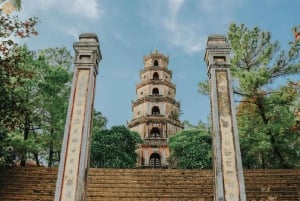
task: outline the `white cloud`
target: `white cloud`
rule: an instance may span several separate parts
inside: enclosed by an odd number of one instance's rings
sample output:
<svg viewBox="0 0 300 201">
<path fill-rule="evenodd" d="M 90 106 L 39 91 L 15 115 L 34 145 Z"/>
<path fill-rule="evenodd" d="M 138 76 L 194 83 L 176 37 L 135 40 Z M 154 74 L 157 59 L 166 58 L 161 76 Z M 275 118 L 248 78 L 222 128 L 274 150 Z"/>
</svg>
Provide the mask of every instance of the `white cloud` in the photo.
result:
<svg viewBox="0 0 300 201">
<path fill-rule="evenodd" d="M 184 1 L 185 0 L 168 0 L 168 8 L 170 11 L 170 15 L 173 21 L 174 20 L 175 20 L 176 17 L 178 12 L 179 11 L 181 6 L 183 5 Z"/>
<path fill-rule="evenodd" d="M 95 32 L 96 28 L 94 25 L 95 23 L 100 24 L 104 14 L 104 10 L 101 4 L 100 5 L 101 1 L 93 0 L 63 0 L 65 1 L 57 0 L 40 0 L 36 1 L 32 0 L 27 0 L 22 2 L 22 10 L 18 14 L 21 19 L 26 19 L 30 17 L 36 16 L 42 21 L 37 26 L 38 32 L 43 33 L 43 37 L 48 36 L 47 40 L 52 39 L 50 40 L 55 40 L 54 35 L 58 35 L 58 33 L 70 35 L 72 37 L 77 40 L 79 34 L 89 32 Z"/>
<path fill-rule="evenodd" d="M 226 29 L 234 16 L 232 16 L 233 11 L 239 7 L 241 0 L 232 0 L 228 1 L 210 0 L 193 1 L 192 7 L 186 8 L 185 5 L 185 0 L 168 0 L 166 4 L 162 1 L 156 1 L 152 0 L 148 10 L 151 14 L 146 12 L 143 16 L 160 29 L 163 37 L 169 44 L 183 49 L 189 55 L 204 49 L 206 44 L 207 35 L 212 33 L 207 33 L 207 30 L 213 30 L 217 33 L 223 33 L 227 31 Z M 188 2 L 191 6 L 191 1 Z"/>
<path fill-rule="evenodd" d="M 70 0 L 68 6 L 70 6 L 70 12 L 73 14 L 78 14 L 84 17 L 95 19 L 99 18 L 103 13 L 103 11 L 100 6 L 97 2 L 96 0 Z"/>
<path fill-rule="evenodd" d="M 180 25 L 175 21 L 171 21 L 167 19 L 163 21 L 162 22 L 162 26 L 167 30 L 168 34 L 169 37 L 167 39 L 171 44 L 184 49 L 184 51 L 190 54 L 197 52 L 205 47 L 203 44 L 205 39 L 203 35 L 202 37 L 201 34 L 197 32 L 197 30 L 191 28 L 190 26 L 186 25 Z"/>
<path fill-rule="evenodd" d="M 120 43 L 127 47 L 130 47 L 131 45 L 131 44 L 128 39 L 127 41 L 126 39 L 121 33 L 121 31 L 115 31 L 112 33 L 115 39 Z"/>
<path fill-rule="evenodd" d="M 77 27 L 61 27 L 61 30 L 65 33 L 72 36 L 74 39 L 75 40 L 77 40 L 79 35 L 83 32 Z"/>
<path fill-rule="evenodd" d="M 30 12 L 34 12 L 42 10 L 42 11 L 51 10 L 53 11 L 70 15 L 83 17 L 89 19 L 97 19 L 101 17 L 103 15 L 104 11 L 99 2 L 100 1 L 94 0 L 63 0 L 65 1 L 57 0 L 40 0 L 36 1 L 32 0 L 27 0 L 21 3 L 23 3 L 23 10 Z"/>
</svg>

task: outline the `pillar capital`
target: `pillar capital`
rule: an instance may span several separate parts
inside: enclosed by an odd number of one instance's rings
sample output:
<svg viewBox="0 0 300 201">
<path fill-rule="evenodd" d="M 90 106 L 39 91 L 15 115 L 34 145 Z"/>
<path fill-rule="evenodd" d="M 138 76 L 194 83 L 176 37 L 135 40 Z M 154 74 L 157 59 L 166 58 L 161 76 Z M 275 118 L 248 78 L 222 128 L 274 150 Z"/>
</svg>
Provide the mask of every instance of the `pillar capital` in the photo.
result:
<svg viewBox="0 0 300 201">
<path fill-rule="evenodd" d="M 96 34 L 92 33 L 86 33 L 79 35 L 79 41 L 73 43 L 73 47 L 75 51 L 75 60 L 74 65 L 75 63 L 75 68 L 78 67 L 94 67 L 94 71 L 97 75 L 98 73 L 98 65 L 102 58 L 102 55 L 99 46 L 100 46 L 98 38 Z"/>
<path fill-rule="evenodd" d="M 205 54 L 204 59 L 207 65 L 208 69 L 209 72 L 211 67 L 229 67 L 230 61 L 230 51 L 231 49 L 226 37 L 226 36 L 218 34 L 213 34 L 208 36 L 207 45 Z"/>
</svg>

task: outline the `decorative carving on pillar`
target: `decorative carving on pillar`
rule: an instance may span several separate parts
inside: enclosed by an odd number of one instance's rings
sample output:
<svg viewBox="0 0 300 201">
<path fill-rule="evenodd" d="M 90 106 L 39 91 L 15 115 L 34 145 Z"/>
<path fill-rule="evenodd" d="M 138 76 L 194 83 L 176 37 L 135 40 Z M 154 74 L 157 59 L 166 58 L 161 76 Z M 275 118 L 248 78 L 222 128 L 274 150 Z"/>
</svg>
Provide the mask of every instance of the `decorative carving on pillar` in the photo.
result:
<svg viewBox="0 0 300 201">
<path fill-rule="evenodd" d="M 222 35 L 211 35 L 208 37 L 205 58 L 207 65 L 210 82 L 211 114 L 213 141 L 213 147 L 214 157 L 213 161 L 214 165 L 215 183 L 215 201 L 246 201 L 246 197 L 242 165 L 236 121 L 235 110 L 233 103 L 233 96 L 230 78 L 230 57 L 229 59 L 230 51 L 230 47 L 226 40 L 226 37 Z"/>
<path fill-rule="evenodd" d="M 86 189 L 87 173 L 89 162 L 90 142 L 91 136 L 92 116 L 95 90 L 96 76 L 98 73 L 98 64 L 101 59 L 101 51 L 100 53 L 98 38 L 96 34 L 87 33 L 79 35 L 79 42 L 74 42 L 75 56 L 75 69 L 73 79 L 65 130 L 61 153 L 61 157 L 55 193 L 55 201 L 80 201 L 84 200 L 85 193 Z"/>
</svg>

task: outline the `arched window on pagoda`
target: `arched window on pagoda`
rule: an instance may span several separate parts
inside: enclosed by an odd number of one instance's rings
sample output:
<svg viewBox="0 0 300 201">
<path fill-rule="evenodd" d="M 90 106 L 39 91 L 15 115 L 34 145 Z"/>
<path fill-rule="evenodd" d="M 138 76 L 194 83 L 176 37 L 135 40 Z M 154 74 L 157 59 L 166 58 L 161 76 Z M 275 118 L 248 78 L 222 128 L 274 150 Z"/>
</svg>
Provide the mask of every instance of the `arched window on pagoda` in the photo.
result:
<svg viewBox="0 0 300 201">
<path fill-rule="evenodd" d="M 158 60 L 154 60 L 154 66 L 158 67 Z"/>
<path fill-rule="evenodd" d="M 159 74 L 156 72 L 154 72 L 153 75 L 153 79 L 155 80 L 159 80 Z"/>
<path fill-rule="evenodd" d="M 159 107 L 155 106 L 152 108 L 152 115 L 159 115 L 160 113 Z"/>
<path fill-rule="evenodd" d="M 157 153 L 153 153 L 150 155 L 149 166 L 153 167 L 157 167 L 161 166 L 161 158 L 159 154 Z"/>
<path fill-rule="evenodd" d="M 153 88 L 152 93 L 152 95 L 159 95 L 159 89 L 157 88 Z"/>
<path fill-rule="evenodd" d="M 160 133 L 160 129 L 158 127 L 154 127 L 153 129 L 152 127 L 150 134 L 150 138 L 160 138 L 161 137 Z"/>
</svg>

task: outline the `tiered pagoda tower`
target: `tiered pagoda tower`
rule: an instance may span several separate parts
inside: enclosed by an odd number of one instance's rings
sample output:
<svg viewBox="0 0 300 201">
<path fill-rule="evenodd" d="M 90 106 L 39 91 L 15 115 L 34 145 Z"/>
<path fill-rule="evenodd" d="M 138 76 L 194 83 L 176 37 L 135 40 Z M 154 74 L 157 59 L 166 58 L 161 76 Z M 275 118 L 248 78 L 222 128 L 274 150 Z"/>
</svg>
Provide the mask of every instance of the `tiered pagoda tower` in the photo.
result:
<svg viewBox="0 0 300 201">
<path fill-rule="evenodd" d="M 139 157 L 137 166 L 164 167 L 168 166 L 167 158 L 169 157 L 168 138 L 177 132 L 183 129 L 183 124 L 179 121 L 180 103 L 175 100 L 176 90 L 176 86 L 171 82 L 172 76 L 172 71 L 168 69 L 169 58 L 155 50 L 155 51 L 144 57 L 144 68 L 140 72 L 140 82 L 136 86 L 136 100 L 132 102 L 133 119 L 128 124 L 129 129 L 138 133 L 144 141 L 141 145 L 138 150 Z"/>
</svg>

